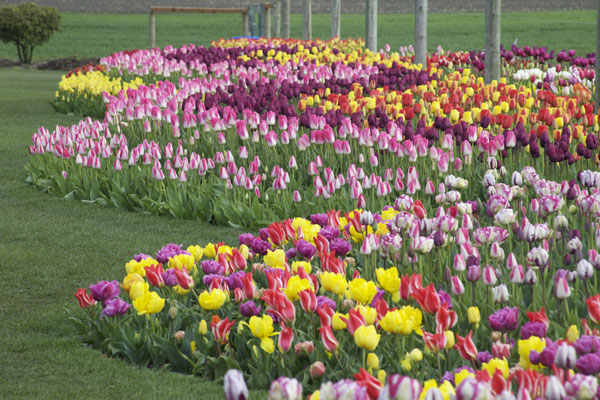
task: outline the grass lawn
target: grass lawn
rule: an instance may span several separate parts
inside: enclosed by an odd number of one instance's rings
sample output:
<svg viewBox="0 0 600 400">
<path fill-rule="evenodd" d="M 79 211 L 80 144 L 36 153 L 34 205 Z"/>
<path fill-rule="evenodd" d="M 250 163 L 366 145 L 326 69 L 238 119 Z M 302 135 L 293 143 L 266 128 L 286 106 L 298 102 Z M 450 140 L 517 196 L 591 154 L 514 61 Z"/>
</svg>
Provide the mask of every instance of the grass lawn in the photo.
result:
<svg viewBox="0 0 600 400">
<path fill-rule="evenodd" d="M 85 14 L 63 13 L 62 26 L 64 32 L 55 34 L 50 42 L 34 50 L 34 61 L 71 56 L 84 57 L 98 57 L 122 50 L 148 47 L 148 17 L 144 14 Z M 502 43 L 508 47 L 518 38 L 520 45 L 547 46 L 558 50 L 574 48 L 581 55 L 595 51 L 595 13 L 590 11 L 504 13 L 502 17 Z M 211 15 L 195 14 L 158 14 L 156 18 L 156 44 L 161 47 L 169 44 L 176 46 L 188 43 L 207 45 L 213 40 L 224 37 L 230 38 L 241 34 L 241 16 L 222 14 Z M 484 48 L 484 15 L 475 13 L 459 14 L 430 14 L 428 20 L 429 50 L 433 52 L 438 44 L 449 50 L 467 50 Z M 414 43 L 414 14 L 379 14 L 379 46 L 389 43 L 393 49 Z M 365 37 L 364 14 L 343 14 L 341 24 L 341 37 Z M 315 14 L 313 18 L 313 37 L 328 38 L 330 34 L 330 16 L 326 14 Z M 292 37 L 300 38 L 302 34 L 302 16 L 294 13 L 291 17 Z M 14 45 L 0 43 L 0 58 L 16 59 L 16 49 Z"/>
<path fill-rule="evenodd" d="M 108 359 L 81 344 L 66 317 L 65 308 L 77 310 L 74 291 L 100 280 L 123 279 L 125 262 L 138 252 L 153 253 L 165 243 L 201 244 L 219 240 L 236 243 L 238 231 L 194 222 L 122 212 L 115 209 L 69 201 L 44 194 L 24 183 L 31 134 L 40 126 L 53 127 L 77 122 L 79 117 L 56 114 L 48 103 L 54 93 L 62 73 L 14 69 L 0 69 L 0 198 L 0 238 L 0 257 L 3 277 L 0 281 L 0 398 L 212 398 L 221 396 L 222 385 L 182 375 L 133 367 L 117 359 Z M 58 34 L 46 45 L 36 50 L 34 60 L 72 56 L 84 57 L 101 56 L 120 50 L 147 47 L 147 15 L 99 15 L 64 13 L 63 33 Z M 594 12 L 504 14 L 502 41 L 508 45 L 517 37 L 520 44 L 545 45 L 555 49 L 574 48 L 579 52 L 594 51 Z M 178 45 L 191 42 L 207 45 L 210 39 L 239 35 L 241 17 L 217 16 L 159 15 L 157 19 L 157 45 Z M 470 49 L 483 47 L 483 16 L 479 14 L 435 15 L 429 17 L 430 50 L 439 44 L 449 49 Z M 380 15 L 380 44 L 388 42 L 394 47 L 413 42 L 413 15 Z M 363 15 L 343 15 L 342 34 L 346 37 L 364 35 Z M 328 37 L 329 28 L 328 15 L 315 15 L 314 36 Z M 0 58 L 15 58 L 15 48 L 0 43 Z M 300 15 L 292 15 L 293 36 L 300 37 Z M 254 397 L 264 397 L 264 392 L 255 392 Z"/>
</svg>

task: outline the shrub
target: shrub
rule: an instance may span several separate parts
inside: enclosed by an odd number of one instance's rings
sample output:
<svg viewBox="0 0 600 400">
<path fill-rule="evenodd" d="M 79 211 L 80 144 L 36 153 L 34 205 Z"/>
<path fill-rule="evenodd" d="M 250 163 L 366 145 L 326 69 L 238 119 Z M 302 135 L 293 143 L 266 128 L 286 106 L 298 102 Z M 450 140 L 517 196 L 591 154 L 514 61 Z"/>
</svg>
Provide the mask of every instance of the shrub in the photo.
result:
<svg viewBox="0 0 600 400">
<path fill-rule="evenodd" d="M 27 64 L 31 62 L 33 50 L 36 46 L 47 42 L 53 33 L 60 30 L 60 21 L 61 17 L 56 8 L 50 7 L 41 7 L 32 3 L 26 3 L 13 6 L 8 6 L 0 7 L 0 40 L 6 43 L 14 43 L 17 48 L 19 60 L 23 63 Z"/>
</svg>

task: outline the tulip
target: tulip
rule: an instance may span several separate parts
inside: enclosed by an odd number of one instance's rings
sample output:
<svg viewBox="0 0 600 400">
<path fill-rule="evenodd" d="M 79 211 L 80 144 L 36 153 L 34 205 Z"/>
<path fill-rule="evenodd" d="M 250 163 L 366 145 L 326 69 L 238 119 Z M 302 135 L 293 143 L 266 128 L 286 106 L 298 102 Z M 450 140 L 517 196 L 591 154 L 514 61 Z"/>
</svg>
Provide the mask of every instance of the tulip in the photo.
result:
<svg viewBox="0 0 600 400">
<path fill-rule="evenodd" d="M 557 376 L 551 375 L 546 385 L 545 398 L 549 400 L 561 400 L 565 398 L 566 394 L 565 388 Z"/>
<path fill-rule="evenodd" d="M 224 380 L 224 386 L 225 396 L 226 400 L 245 400 L 249 398 L 249 393 L 242 372 L 238 370 L 234 369 L 229 369 L 225 375 Z"/>
<path fill-rule="evenodd" d="M 321 378 L 324 374 L 326 369 L 324 364 L 320 361 L 316 361 L 311 365 L 309 370 L 310 374 L 310 375 L 313 380 Z"/>
<path fill-rule="evenodd" d="M 229 321 L 228 316 L 224 319 L 220 319 L 217 315 L 214 315 L 210 324 L 211 330 L 216 342 L 222 345 L 226 344 L 228 341 L 230 329 L 234 325 L 235 321 Z"/>
<path fill-rule="evenodd" d="M 365 349 L 368 351 L 373 351 L 377 347 L 381 335 L 376 333 L 376 328 L 372 325 L 366 326 L 362 325 L 355 330 L 354 335 L 354 340 L 358 347 Z"/>
<path fill-rule="evenodd" d="M 332 331 L 330 325 L 326 325 L 319 328 L 324 348 L 330 353 L 334 353 L 336 351 L 339 344 Z"/>
<path fill-rule="evenodd" d="M 388 377 L 385 386 L 381 392 L 378 399 L 381 400 L 410 400 L 418 398 L 422 390 L 420 382 L 418 380 L 408 377 L 395 374 Z"/>
<path fill-rule="evenodd" d="M 556 365 L 560 368 L 566 369 L 570 369 L 574 368 L 576 363 L 577 357 L 576 351 L 574 347 L 566 343 L 561 343 L 557 349 L 554 361 Z"/>
<path fill-rule="evenodd" d="M 278 337 L 278 344 L 281 351 L 285 353 L 286 352 L 290 349 L 294 337 L 293 330 L 289 327 L 282 325 L 282 329 Z"/>
<path fill-rule="evenodd" d="M 478 308 L 479 307 L 474 306 L 467 308 L 467 312 L 468 320 L 471 325 L 475 325 L 479 323 L 481 319 L 480 312 Z"/>
<path fill-rule="evenodd" d="M 585 300 L 587 307 L 589 316 L 592 321 L 597 324 L 600 324 L 600 294 L 598 294 Z"/>
<path fill-rule="evenodd" d="M 302 400 L 302 386 L 297 380 L 293 378 L 284 377 L 280 377 L 271 383 L 268 398 L 270 400 Z"/>
<path fill-rule="evenodd" d="M 86 290 L 82 288 L 79 288 L 74 294 L 81 308 L 87 308 L 96 304 L 96 300 L 94 300 L 91 296 L 87 294 Z"/>
<path fill-rule="evenodd" d="M 502 284 L 499 285 L 499 286 L 492 288 L 493 295 L 493 299 L 495 303 L 503 303 L 508 301 L 509 299 L 509 294 L 506 285 Z"/>
<path fill-rule="evenodd" d="M 133 300 L 133 306 L 138 311 L 138 315 L 151 314 L 155 314 L 160 312 L 164 308 L 165 299 L 160 297 L 157 293 L 153 292 L 146 292 L 145 294 L 138 297 Z"/>
<path fill-rule="evenodd" d="M 120 292 L 119 285 L 118 281 L 115 280 L 110 282 L 106 281 L 101 281 L 89 287 L 92 296 L 94 300 L 99 301 L 104 301 L 118 296 Z"/>
<path fill-rule="evenodd" d="M 472 360 L 476 358 L 477 354 L 477 349 L 472 339 L 472 329 L 466 337 L 462 337 L 459 335 L 456 336 L 456 347 L 459 353 L 464 359 L 468 360 Z"/>
</svg>

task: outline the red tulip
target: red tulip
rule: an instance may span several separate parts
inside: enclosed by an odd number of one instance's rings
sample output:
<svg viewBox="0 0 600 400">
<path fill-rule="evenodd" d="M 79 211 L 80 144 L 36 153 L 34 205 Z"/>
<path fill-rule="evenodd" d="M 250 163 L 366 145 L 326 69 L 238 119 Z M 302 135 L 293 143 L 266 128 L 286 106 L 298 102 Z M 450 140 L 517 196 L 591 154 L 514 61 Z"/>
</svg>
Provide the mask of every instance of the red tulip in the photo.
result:
<svg viewBox="0 0 600 400">
<path fill-rule="evenodd" d="M 594 323 L 599 324 L 600 324 L 600 294 L 598 294 L 585 300 L 588 308 L 588 313 L 590 318 Z"/>
<path fill-rule="evenodd" d="M 358 373 L 353 376 L 357 383 L 362 386 L 366 387 L 369 398 L 373 400 L 378 398 L 379 394 L 382 389 L 382 385 L 377 378 L 376 378 L 363 368 L 361 368 L 359 373 Z"/>
<path fill-rule="evenodd" d="M 226 317 L 225 319 L 221 320 L 219 316 L 215 315 L 212 318 L 210 325 L 213 335 L 218 343 L 222 345 L 226 344 L 228 342 L 229 332 L 233 325 L 234 325 L 235 321 L 231 321 Z"/>
<path fill-rule="evenodd" d="M 234 266 L 236 270 L 245 270 L 247 265 L 247 261 L 245 258 L 238 249 L 234 248 L 232 251 L 231 259 L 230 263 Z"/>
<path fill-rule="evenodd" d="M 271 310 L 283 321 L 287 323 L 295 320 L 295 308 L 293 304 L 282 291 L 278 290 L 268 289 L 263 292 L 261 300 L 265 301 Z"/>
<path fill-rule="evenodd" d="M 340 319 L 345 322 L 349 333 L 353 336 L 355 331 L 361 326 L 366 326 L 367 324 L 365 319 L 359 311 L 355 309 L 349 309 L 349 317 L 347 318 L 340 316 Z"/>
<path fill-rule="evenodd" d="M 331 353 L 335 352 L 339 344 L 332 331 L 332 327 L 329 325 L 323 325 L 319 330 L 325 350 Z"/>
<path fill-rule="evenodd" d="M 175 268 L 175 274 L 177 279 L 178 285 L 182 288 L 186 290 L 191 288 L 194 286 L 194 282 L 193 278 L 189 275 L 185 267 L 182 267 L 182 270 Z"/>
<path fill-rule="evenodd" d="M 472 339 L 473 331 L 472 333 L 472 329 L 466 337 L 462 337 L 457 334 L 456 337 L 456 344 L 455 346 L 461 356 L 462 357 L 467 360 L 472 360 L 476 358 L 478 353 L 476 346 Z"/>
<path fill-rule="evenodd" d="M 447 303 L 437 309 L 436 316 L 436 323 L 440 326 L 443 331 L 445 331 L 451 328 L 456 324 L 458 317 L 456 312 L 448 309 Z"/>
<path fill-rule="evenodd" d="M 299 292 L 301 306 L 304 311 L 308 313 L 314 313 L 317 308 L 317 300 L 314 292 L 310 289 L 306 289 Z"/>
<path fill-rule="evenodd" d="M 317 313 L 318 313 L 320 318 L 321 326 L 327 326 L 331 327 L 332 325 L 332 317 L 333 319 L 334 311 L 327 304 L 323 304 L 323 306 L 317 309 Z"/>
<path fill-rule="evenodd" d="M 436 353 L 443 349 L 445 347 L 447 340 L 445 333 L 445 331 L 440 330 L 438 325 L 438 327 L 435 334 L 423 331 L 423 339 L 428 349 L 433 352 Z"/>
<path fill-rule="evenodd" d="M 416 218 L 422 219 L 426 217 L 427 213 L 425 208 L 419 199 L 414 202 L 413 209 L 414 215 L 418 217 Z"/>
<path fill-rule="evenodd" d="M 271 241 L 275 246 L 279 246 L 284 243 L 285 237 L 286 237 L 284 229 L 276 222 L 268 226 L 268 230 L 269 238 Z"/>
<path fill-rule="evenodd" d="M 545 307 L 541 307 L 540 311 L 534 312 L 527 311 L 527 318 L 528 318 L 530 322 L 540 322 L 545 324 L 547 329 L 549 325 L 549 320 L 545 312 Z"/>
<path fill-rule="evenodd" d="M 490 385 L 494 394 L 498 395 L 508 388 L 508 383 L 504 377 L 502 372 L 500 369 L 496 369 L 491 379 Z"/>
<path fill-rule="evenodd" d="M 288 327 L 283 324 L 282 323 L 282 328 L 278 338 L 278 342 L 279 346 L 283 352 L 287 352 L 291 347 L 293 340 L 294 336 L 293 331 L 290 327 Z"/>
<path fill-rule="evenodd" d="M 163 277 L 164 271 L 160 263 L 157 265 L 147 266 L 145 269 L 146 277 L 151 284 L 156 287 L 162 287 L 165 285 Z"/>
<path fill-rule="evenodd" d="M 427 287 L 419 289 L 415 292 L 412 295 L 419 304 L 423 310 L 427 313 L 433 314 L 437 312 L 441 305 L 441 301 L 438 294 L 434 287 L 433 283 L 430 283 Z"/>
<path fill-rule="evenodd" d="M 254 297 L 258 295 L 257 289 L 252 277 L 252 272 L 247 272 L 244 277 L 243 280 L 243 292 L 246 297 L 246 298 L 251 299 L 256 298 Z"/>
<path fill-rule="evenodd" d="M 76 298 L 81 308 L 87 308 L 96 304 L 96 300 L 95 300 L 87 293 L 86 289 L 81 288 L 77 289 L 77 290 L 74 295 Z"/>
</svg>

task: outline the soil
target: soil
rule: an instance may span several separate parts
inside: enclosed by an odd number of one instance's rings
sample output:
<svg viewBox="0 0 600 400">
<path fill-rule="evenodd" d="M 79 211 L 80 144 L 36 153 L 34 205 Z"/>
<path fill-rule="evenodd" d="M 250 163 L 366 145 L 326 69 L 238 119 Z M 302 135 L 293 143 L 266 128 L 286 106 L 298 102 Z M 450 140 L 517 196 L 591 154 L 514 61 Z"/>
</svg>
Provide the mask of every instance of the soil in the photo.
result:
<svg viewBox="0 0 600 400">
<path fill-rule="evenodd" d="M 21 64 L 18 60 L 4 59 L 0 59 L 0 67 L 20 67 L 26 69 L 53 70 L 60 71 L 70 71 L 76 68 L 89 64 L 95 65 L 99 63 L 100 58 L 85 58 L 79 59 L 75 57 L 67 57 L 69 58 L 49 59 L 44 61 L 28 64 Z"/>
</svg>

